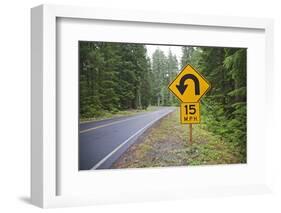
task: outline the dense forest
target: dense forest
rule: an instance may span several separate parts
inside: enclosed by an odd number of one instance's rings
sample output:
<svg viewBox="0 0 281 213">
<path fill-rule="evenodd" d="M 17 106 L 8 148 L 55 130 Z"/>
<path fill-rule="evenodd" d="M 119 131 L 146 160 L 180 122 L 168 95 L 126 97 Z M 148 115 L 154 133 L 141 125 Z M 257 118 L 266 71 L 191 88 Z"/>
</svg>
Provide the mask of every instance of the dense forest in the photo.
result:
<svg viewBox="0 0 281 213">
<path fill-rule="evenodd" d="M 152 78 L 151 63 L 146 54 L 146 49 L 144 45 L 94 42 L 80 42 L 79 60 L 80 78 L 80 117 L 95 117 L 100 115 L 105 111 L 114 112 L 120 110 L 142 108 L 147 108 L 151 101 L 151 86 Z"/>
<path fill-rule="evenodd" d="M 176 56 L 170 51 L 167 57 L 159 48 L 154 53 L 151 60 L 147 55 L 147 51 L 145 45 L 137 44 L 126 44 L 102 42 L 80 42 L 79 60 L 80 78 L 80 117 L 95 117 L 100 115 L 105 111 L 115 112 L 115 111 L 131 109 L 146 109 L 149 105 L 162 106 L 169 106 L 178 104 L 175 97 L 167 90 L 167 86 L 180 70 Z"/>
<path fill-rule="evenodd" d="M 178 106 L 179 102 L 169 91 L 167 87 L 175 77 L 182 67 L 189 63 L 205 76 L 211 84 L 212 88 L 204 97 L 201 102 L 202 124 L 209 130 L 235 144 L 245 146 L 244 152 L 246 150 L 246 49 L 238 48 L 198 47 L 190 47 L 186 46 L 182 47 L 182 56 L 180 61 L 178 61 L 176 55 L 169 51 L 168 55 L 159 48 L 155 50 L 151 58 L 148 56 L 146 46 L 141 44 L 112 43 L 104 42 L 79 42 L 79 62 L 80 82 L 79 86 L 80 98 L 80 118 L 94 118 L 100 116 L 105 112 L 109 112 L 113 113 L 124 110 L 137 109 L 145 109 L 149 106 Z"/>
</svg>

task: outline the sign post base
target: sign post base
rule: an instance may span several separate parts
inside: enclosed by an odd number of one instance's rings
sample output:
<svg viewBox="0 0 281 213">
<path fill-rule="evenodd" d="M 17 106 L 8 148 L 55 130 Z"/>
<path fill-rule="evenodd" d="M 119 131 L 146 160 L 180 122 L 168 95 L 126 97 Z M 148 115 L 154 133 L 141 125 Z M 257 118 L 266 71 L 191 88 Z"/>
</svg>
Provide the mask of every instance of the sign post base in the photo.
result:
<svg viewBox="0 0 281 213">
<path fill-rule="evenodd" d="M 191 146 L 192 143 L 192 124 L 189 124 L 189 142 Z"/>
</svg>

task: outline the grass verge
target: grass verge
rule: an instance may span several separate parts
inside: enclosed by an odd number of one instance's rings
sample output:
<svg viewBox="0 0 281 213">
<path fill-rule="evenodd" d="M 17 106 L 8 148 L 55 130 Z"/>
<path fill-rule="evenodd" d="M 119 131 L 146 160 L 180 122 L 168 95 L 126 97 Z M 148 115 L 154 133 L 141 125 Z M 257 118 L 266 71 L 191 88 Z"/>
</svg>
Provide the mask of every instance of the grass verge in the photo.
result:
<svg viewBox="0 0 281 213">
<path fill-rule="evenodd" d="M 80 123 L 84 123 L 93 121 L 97 121 L 107 119 L 120 117 L 124 116 L 128 116 L 135 115 L 140 113 L 152 111 L 155 111 L 160 108 L 156 106 L 149 106 L 146 110 L 144 109 L 133 109 L 121 111 L 114 112 L 104 111 L 101 116 L 89 118 L 80 118 Z"/>
<path fill-rule="evenodd" d="M 194 165 L 234 164 L 244 163 L 245 156 L 241 156 L 240 148 L 226 141 L 202 128 L 201 124 L 193 125 L 193 143 L 189 145 L 189 130 L 188 125 L 182 125 L 179 121 L 179 111 L 174 111 L 165 118 L 158 122 L 143 135 L 139 138 L 138 142 L 131 146 L 117 161 L 113 166 L 113 168 L 134 168 L 157 167 L 179 166 Z"/>
</svg>

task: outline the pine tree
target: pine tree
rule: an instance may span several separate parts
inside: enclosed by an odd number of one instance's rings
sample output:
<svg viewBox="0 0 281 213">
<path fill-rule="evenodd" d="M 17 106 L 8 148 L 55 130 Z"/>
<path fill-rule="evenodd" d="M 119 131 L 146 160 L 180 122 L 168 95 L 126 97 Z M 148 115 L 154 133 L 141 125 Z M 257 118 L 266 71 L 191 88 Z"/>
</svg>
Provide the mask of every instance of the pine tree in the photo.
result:
<svg viewBox="0 0 281 213">
<path fill-rule="evenodd" d="M 167 63 L 167 59 L 164 53 L 164 52 L 159 49 L 156 49 L 152 56 L 152 62 L 153 82 L 153 88 L 152 86 L 153 94 L 153 98 L 154 102 L 153 103 L 158 106 L 160 105 L 164 105 L 165 93 L 167 94 L 166 88 L 163 87 L 163 85 L 168 85 L 166 84 L 167 80 L 166 79 L 168 78 Z"/>
<path fill-rule="evenodd" d="M 182 68 L 188 64 L 190 64 L 192 61 L 192 57 L 195 49 L 193 48 L 195 47 L 190 47 L 184 46 L 182 47 L 182 51 L 181 66 Z"/>
</svg>

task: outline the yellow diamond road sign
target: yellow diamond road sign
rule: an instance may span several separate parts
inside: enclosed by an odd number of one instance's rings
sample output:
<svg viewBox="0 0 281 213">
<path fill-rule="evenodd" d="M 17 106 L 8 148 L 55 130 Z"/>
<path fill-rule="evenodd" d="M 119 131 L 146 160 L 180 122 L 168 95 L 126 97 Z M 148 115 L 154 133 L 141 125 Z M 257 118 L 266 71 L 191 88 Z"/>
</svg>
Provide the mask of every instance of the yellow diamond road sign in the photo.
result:
<svg viewBox="0 0 281 213">
<path fill-rule="evenodd" d="M 185 102 L 198 102 L 203 95 L 208 91 L 210 87 L 210 83 L 198 72 L 190 65 L 188 63 L 177 76 L 174 80 L 169 86 L 169 88 L 171 91 L 180 101 Z"/>
</svg>

